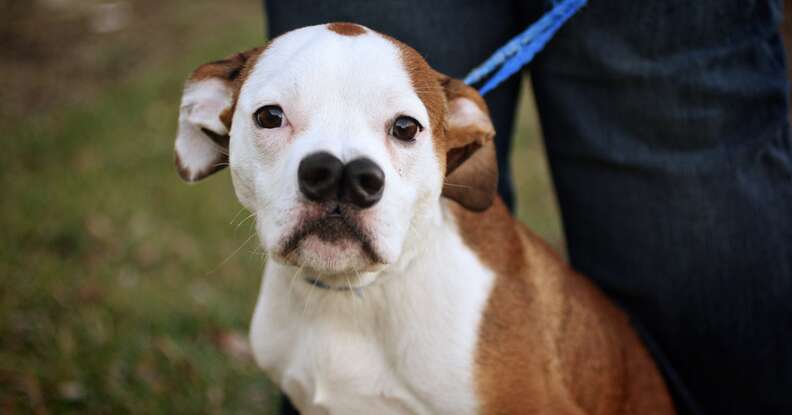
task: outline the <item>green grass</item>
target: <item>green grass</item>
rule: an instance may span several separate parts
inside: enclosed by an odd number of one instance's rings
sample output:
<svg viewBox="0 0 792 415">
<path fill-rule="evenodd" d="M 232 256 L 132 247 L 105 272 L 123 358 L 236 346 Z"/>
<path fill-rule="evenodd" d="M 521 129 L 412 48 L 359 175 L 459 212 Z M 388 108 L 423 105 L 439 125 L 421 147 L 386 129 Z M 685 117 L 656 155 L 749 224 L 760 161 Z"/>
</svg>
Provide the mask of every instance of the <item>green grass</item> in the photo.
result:
<svg viewBox="0 0 792 415">
<path fill-rule="evenodd" d="M 1 180 L 5 195 L 0 202 L 0 317 L 0 411 L 50 413 L 266 413 L 273 406 L 273 388 L 246 358 L 236 358 L 227 351 L 226 339 L 247 331 L 263 261 L 250 242 L 228 261 L 224 261 L 252 234 L 248 222 L 236 227 L 228 224 L 240 210 L 225 172 L 197 186 L 187 186 L 176 176 L 171 155 L 181 86 L 186 74 L 201 62 L 221 57 L 261 40 L 260 16 L 252 15 L 231 30 L 209 34 L 179 56 L 153 65 L 102 91 L 83 105 L 33 116 L 4 127 L 3 149 L 0 153 Z M 239 223 L 246 215 L 240 213 L 235 219 Z"/>
<path fill-rule="evenodd" d="M 45 111 L 2 125 L 0 223 L 0 413 L 273 413 L 276 391 L 248 357 L 235 352 L 233 340 L 246 333 L 256 297 L 263 261 L 255 240 L 247 240 L 253 231 L 234 195 L 227 172 L 222 172 L 193 187 L 184 184 L 174 172 L 172 150 L 181 85 L 186 74 L 199 64 L 254 45 L 262 38 L 259 14 L 247 13 L 222 30 L 202 31 L 191 26 L 195 10 L 178 18 L 173 25 L 198 33 L 174 55 L 156 59 L 135 68 L 135 72 L 69 108 Z M 556 246 L 561 244 L 560 231 L 531 106 L 526 106 L 520 121 L 515 170 L 520 191 L 520 216 Z M 113 59 L 118 52 L 106 46 L 97 59 Z"/>
</svg>

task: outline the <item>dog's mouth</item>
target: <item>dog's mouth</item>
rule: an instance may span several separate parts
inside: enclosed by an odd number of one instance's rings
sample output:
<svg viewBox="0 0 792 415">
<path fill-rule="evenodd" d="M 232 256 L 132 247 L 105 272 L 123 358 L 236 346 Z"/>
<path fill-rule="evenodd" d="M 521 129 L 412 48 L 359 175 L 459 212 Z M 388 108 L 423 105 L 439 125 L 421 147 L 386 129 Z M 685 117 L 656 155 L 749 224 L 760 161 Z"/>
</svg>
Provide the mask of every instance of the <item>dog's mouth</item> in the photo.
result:
<svg viewBox="0 0 792 415">
<path fill-rule="evenodd" d="M 376 252 L 371 238 L 361 225 L 355 210 L 338 204 L 322 208 L 320 213 L 313 217 L 304 219 L 285 240 L 279 253 L 282 258 L 294 263 L 299 262 L 298 253 L 301 248 L 305 250 L 304 242 L 313 236 L 325 246 L 348 247 L 352 244 L 357 245 L 368 261 L 373 264 L 382 263 L 382 259 Z"/>
</svg>

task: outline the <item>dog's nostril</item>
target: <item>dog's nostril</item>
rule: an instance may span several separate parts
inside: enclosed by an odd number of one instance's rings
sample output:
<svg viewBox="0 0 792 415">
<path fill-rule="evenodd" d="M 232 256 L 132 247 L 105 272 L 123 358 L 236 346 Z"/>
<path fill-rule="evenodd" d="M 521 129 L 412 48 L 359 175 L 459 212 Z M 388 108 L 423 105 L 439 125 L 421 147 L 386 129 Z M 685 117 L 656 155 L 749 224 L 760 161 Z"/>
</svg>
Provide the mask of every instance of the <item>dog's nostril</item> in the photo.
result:
<svg viewBox="0 0 792 415">
<path fill-rule="evenodd" d="M 375 193 L 379 192 L 382 188 L 383 182 L 383 178 L 378 175 L 374 174 L 366 174 L 361 176 L 359 180 L 360 184 L 365 191 L 369 193 Z"/>
<path fill-rule="evenodd" d="M 308 156 L 302 160 L 298 168 L 298 177 L 299 187 L 301 191 L 309 200 L 319 202 L 331 200 L 337 197 L 339 187 L 342 177 L 344 169 L 343 163 L 337 158 L 331 154 L 326 152 L 320 152 Z"/>
<path fill-rule="evenodd" d="M 325 181 L 332 180 L 333 176 L 332 172 L 330 168 L 319 167 L 314 169 L 306 169 L 300 179 L 309 184 L 319 184 Z"/>
<path fill-rule="evenodd" d="M 344 169 L 344 182 L 342 186 L 342 191 L 344 199 L 361 208 L 366 208 L 371 206 L 379 201 L 383 193 L 385 176 L 381 168 L 375 163 L 369 159 L 365 158 L 359 158 L 348 163 Z"/>
</svg>

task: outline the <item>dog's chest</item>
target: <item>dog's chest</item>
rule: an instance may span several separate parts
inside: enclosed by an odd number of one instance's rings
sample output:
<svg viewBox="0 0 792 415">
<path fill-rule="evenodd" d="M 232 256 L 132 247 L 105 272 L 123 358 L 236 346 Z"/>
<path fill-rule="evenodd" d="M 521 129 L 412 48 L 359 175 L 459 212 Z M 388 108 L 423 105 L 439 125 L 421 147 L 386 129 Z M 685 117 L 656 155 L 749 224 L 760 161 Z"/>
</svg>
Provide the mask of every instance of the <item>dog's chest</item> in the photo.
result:
<svg viewBox="0 0 792 415">
<path fill-rule="evenodd" d="M 267 371 L 279 381 L 281 387 L 291 398 L 304 414 L 362 414 L 366 413 L 389 414 L 428 414 L 432 412 L 414 391 L 412 379 L 402 379 L 402 372 L 394 367 L 401 364 L 377 341 L 373 341 L 358 334 L 343 330 L 333 324 L 299 328 L 304 336 L 289 342 L 291 346 L 271 349 L 273 367 Z M 413 372 L 405 375 L 429 379 L 430 374 Z"/>
<path fill-rule="evenodd" d="M 268 269 L 252 325 L 251 336 L 257 361 L 291 398 L 304 414 L 427 414 L 442 413 L 465 414 L 475 413 L 478 404 L 474 389 L 474 357 L 480 320 L 492 283 L 493 273 L 483 266 L 474 255 L 460 246 L 453 259 L 442 262 L 431 261 L 419 268 L 420 275 L 401 275 L 404 281 L 367 288 L 360 297 L 352 293 L 320 292 L 301 281 L 290 282 L 290 275 L 279 275 L 276 265 Z M 304 295 L 305 303 L 294 302 L 294 296 Z"/>
</svg>

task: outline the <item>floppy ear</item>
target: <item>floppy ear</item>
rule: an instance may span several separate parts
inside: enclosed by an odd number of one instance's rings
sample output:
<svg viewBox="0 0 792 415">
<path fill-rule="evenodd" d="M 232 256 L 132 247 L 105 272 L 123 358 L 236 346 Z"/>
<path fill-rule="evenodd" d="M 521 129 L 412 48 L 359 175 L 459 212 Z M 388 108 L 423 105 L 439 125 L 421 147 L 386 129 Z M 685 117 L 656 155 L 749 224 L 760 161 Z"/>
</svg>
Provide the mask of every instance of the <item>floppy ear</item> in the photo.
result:
<svg viewBox="0 0 792 415">
<path fill-rule="evenodd" d="M 442 195 L 456 201 L 466 208 L 473 211 L 483 211 L 490 207 L 493 202 L 497 192 L 498 172 L 494 141 L 495 131 L 485 102 L 478 92 L 461 81 L 443 76 L 440 81 L 444 88 L 447 102 L 446 131 L 446 175 Z"/>
<path fill-rule="evenodd" d="M 185 83 L 179 113 L 179 122 L 175 146 L 175 164 L 182 179 L 191 182 L 197 181 L 225 167 L 228 163 L 228 147 L 232 116 L 240 86 L 238 80 L 245 66 L 252 56 L 257 56 L 260 49 L 252 49 L 235 55 L 226 59 L 212 62 L 202 65 L 195 70 Z"/>
</svg>

